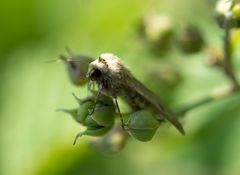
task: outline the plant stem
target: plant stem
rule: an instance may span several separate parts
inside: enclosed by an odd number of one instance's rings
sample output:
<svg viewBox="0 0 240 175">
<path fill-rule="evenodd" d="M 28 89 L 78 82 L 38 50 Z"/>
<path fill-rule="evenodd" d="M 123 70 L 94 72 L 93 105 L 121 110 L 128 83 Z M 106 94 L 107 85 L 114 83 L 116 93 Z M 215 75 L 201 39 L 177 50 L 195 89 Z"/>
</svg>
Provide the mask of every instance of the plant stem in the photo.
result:
<svg viewBox="0 0 240 175">
<path fill-rule="evenodd" d="M 224 52 L 224 58 L 222 66 L 223 70 L 225 74 L 230 80 L 232 82 L 234 90 L 235 89 L 239 89 L 240 87 L 239 83 L 234 73 L 232 64 L 231 60 L 231 42 L 230 29 L 228 25 L 228 23 L 226 20 L 225 29 L 224 44 L 223 48 Z"/>
<path fill-rule="evenodd" d="M 230 89 L 229 87 L 227 88 L 222 89 L 219 91 L 218 89 L 218 91 L 213 93 L 209 96 L 202 99 L 194 103 L 187 105 L 178 111 L 177 114 L 179 117 L 183 117 L 186 113 L 195 108 L 199 107 L 203 105 L 217 100 L 222 99 L 229 96 L 233 95 L 235 92 L 239 92 L 239 89 L 235 89 L 231 87 Z"/>
<path fill-rule="evenodd" d="M 218 94 L 213 94 L 208 97 L 202 99 L 192 104 L 188 105 L 177 112 L 178 116 L 181 117 L 182 117 L 190 110 L 205 104 L 227 96 L 231 95 L 235 92 L 240 90 L 240 85 L 235 74 L 234 73 L 231 56 L 232 58 L 231 49 L 231 38 L 230 31 L 231 33 L 231 28 L 229 27 L 228 20 L 226 20 L 225 25 L 224 45 L 223 46 L 224 54 L 224 58 L 222 64 L 220 64 L 220 69 L 221 67 L 224 73 L 230 80 L 232 84 L 232 87 L 225 90 Z"/>
</svg>

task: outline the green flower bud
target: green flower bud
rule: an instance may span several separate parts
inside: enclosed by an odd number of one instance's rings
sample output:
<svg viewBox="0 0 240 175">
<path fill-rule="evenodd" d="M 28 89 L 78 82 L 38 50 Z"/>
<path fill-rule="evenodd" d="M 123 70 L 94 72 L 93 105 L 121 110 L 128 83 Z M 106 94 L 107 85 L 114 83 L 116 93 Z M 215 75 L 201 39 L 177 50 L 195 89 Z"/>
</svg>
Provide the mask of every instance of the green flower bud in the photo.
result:
<svg viewBox="0 0 240 175">
<path fill-rule="evenodd" d="M 144 37 L 149 43 L 153 51 L 158 54 L 158 53 L 162 53 L 167 51 L 168 49 L 169 51 L 170 44 L 174 34 L 174 26 L 172 20 L 166 15 L 152 14 L 144 17 L 143 21 L 140 27 L 140 30 Z"/>
<path fill-rule="evenodd" d="M 113 107 L 111 106 L 103 106 L 101 107 L 96 107 L 94 112 L 91 116 L 95 122 L 96 121 L 99 124 L 97 125 L 104 126 L 112 126 L 114 122 L 114 112 L 115 112 Z"/>
<path fill-rule="evenodd" d="M 94 98 L 93 96 L 89 96 L 84 99 L 80 99 L 74 94 L 73 93 L 74 98 L 75 98 L 79 105 L 79 107 L 77 113 L 76 119 L 79 123 L 83 123 L 88 116 L 89 115 L 89 111 L 93 109 L 94 105 Z"/>
<path fill-rule="evenodd" d="M 89 111 L 92 110 L 92 109 L 94 105 L 94 101 L 88 100 L 90 101 L 85 101 L 80 105 L 77 113 L 78 119 L 79 122 L 82 123 L 83 123 L 89 114 Z"/>
<path fill-rule="evenodd" d="M 172 30 L 173 28 L 171 19 L 167 16 L 163 15 L 149 15 L 151 16 L 147 16 L 144 21 L 145 27 L 145 33 L 147 38 L 151 41 L 155 43 L 161 42 L 159 41 L 162 39 L 168 38 L 165 36 L 169 36 L 169 34 L 172 34 Z"/>
<path fill-rule="evenodd" d="M 98 124 L 97 125 L 96 121 L 94 121 L 92 117 L 89 115 L 88 115 L 82 124 L 87 127 L 97 126 Z"/>
<path fill-rule="evenodd" d="M 56 111 L 61 111 L 71 115 L 73 119 L 79 123 L 84 124 L 82 125 L 86 125 L 84 123 L 87 118 L 89 115 L 89 110 L 93 110 L 92 109 L 94 105 L 94 97 L 92 96 L 88 97 L 84 99 L 83 100 L 78 98 L 74 93 L 73 95 L 74 97 L 77 101 L 79 105 L 79 107 L 78 108 L 70 109 L 59 109 Z M 88 120 L 87 123 L 89 122 Z M 95 123 L 96 125 L 96 122 Z"/>
<path fill-rule="evenodd" d="M 189 26 L 185 29 L 184 29 L 182 33 L 178 36 L 177 41 L 178 46 L 182 52 L 187 53 L 194 53 L 199 52 L 202 48 L 204 43 L 203 38 L 200 31 L 195 27 L 193 26 Z"/>
<path fill-rule="evenodd" d="M 233 15 L 236 19 L 240 19 L 240 3 L 238 3 L 234 5 L 232 9 L 232 13 Z"/>
<path fill-rule="evenodd" d="M 152 113 L 146 110 L 142 110 L 135 112 L 130 115 L 127 126 L 131 135 L 136 139 L 143 142 L 150 141 L 153 137 L 155 133 L 159 126 L 159 124 L 158 120 L 154 117 Z"/>
<path fill-rule="evenodd" d="M 240 26 L 240 3 L 239 2 L 235 4 L 234 5 L 231 10 L 232 14 L 232 19 L 233 17 L 232 22 L 230 27 L 232 27 L 239 28 Z"/>
<path fill-rule="evenodd" d="M 99 96 L 97 105 L 101 104 L 99 105 L 102 106 L 100 105 L 110 106 L 115 106 L 114 102 L 113 102 L 112 98 L 104 94 L 100 94 L 100 96 Z"/>
<path fill-rule="evenodd" d="M 87 79 L 86 75 L 88 70 L 88 67 L 89 63 L 93 61 L 93 59 L 89 57 L 82 55 L 77 55 L 69 57 L 69 58 L 63 55 L 60 55 L 60 59 L 62 60 L 64 64 L 69 78 L 74 85 L 81 86 L 86 84 L 87 83 Z"/>
<path fill-rule="evenodd" d="M 111 98 L 105 95 L 101 95 L 99 98 L 99 99 L 96 104 L 94 112 L 91 117 L 92 117 L 94 121 L 95 121 L 101 126 L 112 126 L 114 122 L 115 106 Z"/>
<path fill-rule="evenodd" d="M 115 105 L 114 104 L 112 98 L 103 94 L 100 94 L 96 102 L 95 101 L 95 97 L 93 96 L 89 96 L 82 100 L 77 97 L 74 95 L 75 98 L 79 104 L 79 108 L 77 112 L 76 120 L 86 126 L 88 126 L 87 122 L 88 123 L 93 123 L 91 120 L 95 121 L 97 125 L 102 126 L 112 126 L 114 122 Z M 94 110 L 94 112 L 89 116 L 92 110 Z"/>
</svg>

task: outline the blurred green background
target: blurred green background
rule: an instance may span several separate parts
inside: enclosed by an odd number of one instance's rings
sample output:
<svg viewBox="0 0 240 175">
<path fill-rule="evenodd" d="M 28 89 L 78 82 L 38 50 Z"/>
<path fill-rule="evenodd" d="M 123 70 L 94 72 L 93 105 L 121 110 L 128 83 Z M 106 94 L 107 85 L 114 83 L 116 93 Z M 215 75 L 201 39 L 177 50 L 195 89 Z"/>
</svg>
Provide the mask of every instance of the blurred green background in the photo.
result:
<svg viewBox="0 0 240 175">
<path fill-rule="evenodd" d="M 145 175 L 166 174 L 175 175 L 179 174 L 194 175 L 210 174 L 235 175 L 240 174 L 240 139 L 240 95 L 235 95 L 200 107 L 189 112 L 182 121 L 187 134 L 184 138 L 172 127 L 165 125 L 159 129 L 152 141 L 145 143 L 130 139 L 122 152 L 114 154 L 101 154 L 87 145 L 88 137 L 81 138 L 76 146 L 72 146 L 72 141 L 75 135 L 79 130 L 79 125 L 64 114 L 55 112 L 58 107 L 72 108 L 77 104 L 70 93 L 74 92 L 83 98 L 86 93 L 86 88 L 76 88 L 68 80 L 62 64 L 56 63 L 46 64 L 45 61 L 56 59 L 58 55 L 65 52 L 64 46 L 70 47 L 74 53 L 83 53 L 97 58 L 101 53 L 110 52 L 120 56 L 129 67 L 134 75 L 160 96 L 172 107 L 193 102 L 206 96 L 215 88 L 228 84 L 228 80 L 218 70 L 206 67 L 206 52 L 186 56 L 174 50 L 161 58 L 150 53 L 140 41 L 136 33 L 138 20 L 145 14 L 152 11 L 167 14 L 173 18 L 177 28 L 192 22 L 202 30 L 206 42 L 215 45 L 221 46 L 223 32 L 218 27 L 213 19 L 214 1 L 206 0 L 151 0 L 147 1 L 139 0 L 124 0 L 118 1 L 104 0 L 0 0 L 0 7 L 0 78 L 1 82 L 0 91 L 0 175 L 50 174 L 77 174 L 81 175 L 94 174 L 102 175 L 115 174 L 132 174 Z M 173 89 L 164 88 L 152 75 L 153 71 L 166 64 L 174 67 L 181 75 L 181 83 Z M 239 54 L 235 53 L 234 62 L 239 65 Z"/>
</svg>

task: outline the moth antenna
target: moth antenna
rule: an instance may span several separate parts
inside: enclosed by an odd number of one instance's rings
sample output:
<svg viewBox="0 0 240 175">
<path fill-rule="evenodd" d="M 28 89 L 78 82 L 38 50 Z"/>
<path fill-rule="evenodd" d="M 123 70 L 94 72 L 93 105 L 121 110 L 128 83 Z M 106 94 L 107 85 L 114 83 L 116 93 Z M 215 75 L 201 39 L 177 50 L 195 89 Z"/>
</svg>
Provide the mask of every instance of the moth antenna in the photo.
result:
<svg viewBox="0 0 240 175">
<path fill-rule="evenodd" d="M 72 61 L 76 62 L 80 62 L 85 63 L 82 61 L 73 59 L 66 56 L 62 54 L 60 54 L 59 57 L 59 59 L 63 61 L 64 62 L 68 62 Z"/>
<path fill-rule="evenodd" d="M 61 61 L 60 59 L 56 59 L 54 60 L 48 60 L 43 62 L 47 64 L 49 63 L 52 63 L 57 62 L 57 63 Z"/>
<path fill-rule="evenodd" d="M 80 62 L 82 64 L 88 64 L 86 65 L 90 64 L 86 62 L 87 61 L 81 60 L 77 60 L 72 58 L 73 56 L 70 57 L 70 58 L 65 55 L 61 54 L 59 56 L 59 60 L 63 61 L 64 62 Z"/>
<path fill-rule="evenodd" d="M 73 61 L 76 62 L 81 62 L 85 64 L 88 64 L 83 61 L 77 60 L 76 60 L 69 58 L 66 56 L 62 54 L 60 54 L 58 59 L 44 61 L 44 63 L 51 63 L 58 62 L 58 63 L 62 61 L 65 62 Z"/>
<path fill-rule="evenodd" d="M 68 55 L 72 57 L 74 56 L 73 52 L 70 48 L 69 46 L 65 46 L 65 49 Z"/>
<path fill-rule="evenodd" d="M 64 61 L 62 62 L 67 62 L 69 58 L 66 56 L 62 54 L 59 55 L 59 60 Z"/>
<path fill-rule="evenodd" d="M 58 59 L 48 60 L 43 63 L 48 63 L 59 62 L 63 61 L 64 62 L 68 61 L 68 57 L 62 54 L 60 54 Z"/>
</svg>

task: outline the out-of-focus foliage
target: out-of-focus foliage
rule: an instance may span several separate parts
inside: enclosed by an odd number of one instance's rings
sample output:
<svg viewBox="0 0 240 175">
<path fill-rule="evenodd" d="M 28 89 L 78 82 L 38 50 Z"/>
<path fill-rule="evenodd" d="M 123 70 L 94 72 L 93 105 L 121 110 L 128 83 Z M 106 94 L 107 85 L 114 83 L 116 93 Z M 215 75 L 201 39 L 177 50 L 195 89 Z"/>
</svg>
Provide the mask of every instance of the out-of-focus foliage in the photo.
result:
<svg viewBox="0 0 240 175">
<path fill-rule="evenodd" d="M 49 174 L 96 174 L 100 175 L 115 174 L 136 174 L 140 175 L 153 174 L 202 174 L 217 174 L 236 175 L 240 173 L 240 154 L 239 150 L 240 144 L 239 138 L 240 134 L 240 96 L 237 94 L 215 102 L 207 104 L 189 112 L 182 121 L 187 134 L 183 137 L 177 133 L 175 129 L 166 124 L 161 126 L 151 142 L 143 143 L 130 138 L 124 150 L 119 153 L 107 155 L 96 152 L 88 146 L 88 137 L 82 137 L 75 146 L 71 146 L 75 135 L 82 127 L 62 113 L 56 113 L 55 109 L 62 107 L 74 107 L 76 103 L 71 94 L 73 91 L 82 98 L 87 95 L 86 88 L 75 88 L 69 81 L 62 64 L 55 63 L 45 64 L 45 61 L 56 59 L 58 55 L 64 52 L 64 47 L 69 46 L 74 52 L 86 54 L 97 58 L 102 52 L 111 52 L 121 57 L 131 70 L 133 74 L 157 94 L 173 108 L 198 100 L 207 95 L 214 89 L 229 84 L 228 80 L 217 70 L 206 65 L 207 54 L 203 51 L 193 55 L 185 55 L 174 49 L 166 55 L 158 56 L 150 52 L 136 33 L 138 21 L 148 12 L 152 11 L 170 16 L 178 28 L 183 28 L 190 23 L 198 27 L 204 36 L 205 42 L 216 47 L 221 47 L 223 31 L 214 22 L 214 1 L 202 0 L 159 0 L 153 1 L 131 0 L 114 1 L 110 0 L 13 0 L 0 0 L 0 7 L 0 78 L 1 82 L 0 91 L 0 174 L 4 175 Z M 240 76 L 239 65 L 239 31 L 235 30 L 232 34 L 233 38 L 232 43 L 234 47 L 233 60 L 238 75 Z M 167 71 L 167 76 L 160 75 L 165 71 L 157 70 L 162 67 L 175 72 Z M 129 110 L 121 102 L 123 112 Z"/>
</svg>

